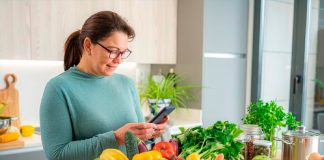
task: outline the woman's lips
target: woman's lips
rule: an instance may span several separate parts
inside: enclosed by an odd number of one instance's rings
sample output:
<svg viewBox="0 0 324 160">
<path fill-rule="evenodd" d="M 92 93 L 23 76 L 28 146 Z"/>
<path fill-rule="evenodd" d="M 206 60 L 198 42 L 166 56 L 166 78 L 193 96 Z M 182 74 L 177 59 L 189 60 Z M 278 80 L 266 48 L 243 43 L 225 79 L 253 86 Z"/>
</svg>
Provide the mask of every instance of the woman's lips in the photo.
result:
<svg viewBox="0 0 324 160">
<path fill-rule="evenodd" d="M 117 66 L 115 66 L 105 65 L 109 68 L 107 69 L 114 69 L 112 70 L 116 69 Z"/>
</svg>

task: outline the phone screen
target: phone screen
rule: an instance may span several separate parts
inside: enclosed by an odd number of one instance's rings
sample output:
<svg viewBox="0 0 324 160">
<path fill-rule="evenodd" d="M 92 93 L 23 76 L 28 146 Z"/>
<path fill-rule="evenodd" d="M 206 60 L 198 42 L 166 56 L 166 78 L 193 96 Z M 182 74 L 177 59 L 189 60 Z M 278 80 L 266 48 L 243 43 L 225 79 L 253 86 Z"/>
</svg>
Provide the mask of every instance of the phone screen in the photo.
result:
<svg viewBox="0 0 324 160">
<path fill-rule="evenodd" d="M 149 123 L 153 123 L 157 124 L 161 122 L 163 119 L 165 117 L 171 113 L 175 108 L 175 106 L 168 106 L 166 107 L 165 107 L 155 116 L 149 121 Z"/>
</svg>

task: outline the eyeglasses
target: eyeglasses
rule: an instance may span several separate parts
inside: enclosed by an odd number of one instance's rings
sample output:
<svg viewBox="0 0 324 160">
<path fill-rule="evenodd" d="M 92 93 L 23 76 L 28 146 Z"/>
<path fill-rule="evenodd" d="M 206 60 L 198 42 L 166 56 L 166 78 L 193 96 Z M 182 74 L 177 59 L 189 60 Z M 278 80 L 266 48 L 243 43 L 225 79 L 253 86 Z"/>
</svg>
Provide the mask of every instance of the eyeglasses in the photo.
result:
<svg viewBox="0 0 324 160">
<path fill-rule="evenodd" d="M 120 54 L 122 59 L 126 59 L 132 52 L 132 51 L 128 49 L 124 50 L 126 51 L 120 52 L 118 48 L 118 50 L 114 50 L 107 48 L 98 42 L 95 43 L 97 44 L 107 51 L 109 54 L 109 58 L 113 59 L 119 56 Z"/>
</svg>

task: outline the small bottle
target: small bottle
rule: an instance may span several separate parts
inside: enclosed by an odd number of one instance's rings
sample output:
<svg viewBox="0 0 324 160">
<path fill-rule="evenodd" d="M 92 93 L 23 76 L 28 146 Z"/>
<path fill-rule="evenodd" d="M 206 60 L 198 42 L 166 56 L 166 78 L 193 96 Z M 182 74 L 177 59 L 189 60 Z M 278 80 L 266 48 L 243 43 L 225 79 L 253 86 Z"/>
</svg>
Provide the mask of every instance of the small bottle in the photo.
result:
<svg viewBox="0 0 324 160">
<path fill-rule="evenodd" d="M 257 140 L 262 140 L 264 136 L 262 130 L 258 125 L 245 124 L 240 126 L 240 129 L 244 131 L 243 132 L 240 136 L 240 140 L 244 145 L 244 146 L 241 152 L 243 154 L 244 158 L 244 160 L 252 160 L 253 158 L 253 154 L 254 150 L 253 146 L 253 142 Z"/>
<path fill-rule="evenodd" d="M 165 77 L 164 77 L 162 73 L 162 69 L 159 69 L 159 71 L 157 75 L 153 75 L 152 78 L 155 82 L 160 83 L 164 80 Z"/>
<path fill-rule="evenodd" d="M 176 85 L 177 80 L 176 77 L 177 79 L 177 74 L 174 73 L 174 69 L 172 68 L 171 67 L 168 74 L 167 72 L 166 78 L 172 78 L 174 81 L 174 87 L 176 87 L 177 83 Z"/>
<path fill-rule="evenodd" d="M 272 143 L 270 141 L 262 140 L 257 140 L 253 142 L 254 151 L 254 155 L 253 157 L 257 156 L 258 155 L 262 155 L 266 156 L 270 158 L 271 154 L 271 147 Z"/>
</svg>

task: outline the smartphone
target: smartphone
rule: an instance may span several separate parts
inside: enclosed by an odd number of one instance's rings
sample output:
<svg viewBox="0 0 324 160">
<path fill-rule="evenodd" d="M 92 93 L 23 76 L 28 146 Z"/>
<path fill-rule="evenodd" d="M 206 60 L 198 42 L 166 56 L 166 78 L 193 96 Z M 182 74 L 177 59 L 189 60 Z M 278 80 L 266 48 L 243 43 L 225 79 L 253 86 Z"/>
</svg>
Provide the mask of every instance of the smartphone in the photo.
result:
<svg viewBox="0 0 324 160">
<path fill-rule="evenodd" d="M 175 106 L 168 106 L 166 107 L 165 107 L 155 116 L 149 121 L 149 123 L 153 123 L 156 124 L 160 123 L 163 119 L 165 117 L 171 113 L 175 108 Z"/>
</svg>

